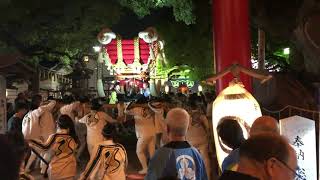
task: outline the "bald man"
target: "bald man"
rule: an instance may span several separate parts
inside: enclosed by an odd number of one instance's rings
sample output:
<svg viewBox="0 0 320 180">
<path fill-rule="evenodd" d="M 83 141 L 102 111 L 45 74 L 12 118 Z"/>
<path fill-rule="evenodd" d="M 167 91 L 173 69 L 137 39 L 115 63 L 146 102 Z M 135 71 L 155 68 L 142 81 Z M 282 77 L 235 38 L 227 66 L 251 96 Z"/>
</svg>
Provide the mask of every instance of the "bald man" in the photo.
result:
<svg viewBox="0 0 320 180">
<path fill-rule="evenodd" d="M 207 176 L 204 163 L 199 152 L 186 141 L 186 135 L 190 119 L 189 114 L 184 109 L 178 108 L 174 108 L 168 112 L 166 119 L 167 128 L 167 132 L 169 139 L 169 143 L 162 147 L 157 150 L 154 156 L 151 160 L 149 164 L 148 171 L 147 175 L 145 176 L 145 180 L 154 180 L 163 178 L 168 177 L 175 177 L 178 179 L 186 179 L 203 180 L 207 180 Z"/>
<path fill-rule="evenodd" d="M 276 119 L 272 117 L 268 116 L 262 116 L 258 118 L 257 118 L 252 125 L 250 131 L 250 136 L 262 133 L 274 133 L 279 135 L 280 133 L 279 125 Z"/>
<path fill-rule="evenodd" d="M 278 123 L 276 119 L 272 117 L 268 116 L 261 116 L 255 120 L 250 129 L 250 131 L 249 135 L 252 136 L 258 135 L 262 133 L 269 133 L 277 135 L 280 135 L 280 132 Z M 225 158 L 222 164 L 222 171 L 229 170 L 237 170 L 239 161 L 239 150 L 240 149 L 236 148 Z"/>
</svg>

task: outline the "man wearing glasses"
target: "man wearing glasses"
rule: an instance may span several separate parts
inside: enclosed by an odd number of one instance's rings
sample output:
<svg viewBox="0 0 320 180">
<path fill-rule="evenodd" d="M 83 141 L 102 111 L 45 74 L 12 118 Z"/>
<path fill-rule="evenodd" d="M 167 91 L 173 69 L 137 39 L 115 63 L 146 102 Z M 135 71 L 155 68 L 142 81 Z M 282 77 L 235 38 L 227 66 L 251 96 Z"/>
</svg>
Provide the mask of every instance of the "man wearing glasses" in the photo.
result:
<svg viewBox="0 0 320 180">
<path fill-rule="evenodd" d="M 221 180 L 275 180 L 293 180 L 296 176 L 295 170 L 297 166 L 297 162 L 296 155 L 294 150 L 289 144 L 286 139 L 281 136 L 274 134 L 265 133 L 252 136 L 240 146 L 240 158 L 239 167 L 237 172 L 231 171 L 224 171 L 220 179 Z"/>
</svg>

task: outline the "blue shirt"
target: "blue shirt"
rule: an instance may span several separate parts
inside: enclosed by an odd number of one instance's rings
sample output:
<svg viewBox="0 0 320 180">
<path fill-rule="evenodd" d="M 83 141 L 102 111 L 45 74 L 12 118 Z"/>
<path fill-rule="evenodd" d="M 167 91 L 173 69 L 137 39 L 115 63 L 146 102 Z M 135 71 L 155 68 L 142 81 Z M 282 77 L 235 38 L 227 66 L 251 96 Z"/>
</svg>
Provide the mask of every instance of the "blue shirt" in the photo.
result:
<svg viewBox="0 0 320 180">
<path fill-rule="evenodd" d="M 205 170 L 205 166 L 200 154 L 195 148 L 191 147 L 189 143 L 185 141 L 178 141 L 176 142 L 171 142 L 166 145 L 158 150 L 157 151 L 154 156 L 151 160 L 148 168 L 148 172 L 146 176 L 145 175 L 145 180 L 156 180 L 160 178 L 171 177 L 178 177 L 179 180 L 188 180 L 192 179 L 197 180 L 207 180 L 207 175 Z"/>
<path fill-rule="evenodd" d="M 236 149 L 232 151 L 231 152 L 223 161 L 222 166 L 222 172 L 224 172 L 226 170 L 231 170 L 236 171 L 237 169 L 237 168 L 239 161 L 239 148 Z"/>
</svg>

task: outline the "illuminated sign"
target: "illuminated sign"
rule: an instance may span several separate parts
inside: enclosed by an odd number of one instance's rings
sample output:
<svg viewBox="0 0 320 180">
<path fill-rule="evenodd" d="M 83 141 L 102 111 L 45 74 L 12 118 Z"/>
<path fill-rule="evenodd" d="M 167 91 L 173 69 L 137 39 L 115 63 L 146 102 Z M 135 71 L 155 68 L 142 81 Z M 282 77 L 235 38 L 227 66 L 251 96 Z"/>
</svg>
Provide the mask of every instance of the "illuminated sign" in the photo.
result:
<svg viewBox="0 0 320 180">
<path fill-rule="evenodd" d="M 170 81 L 171 83 L 174 88 L 177 88 L 182 85 L 186 85 L 188 88 L 192 88 L 194 86 L 195 82 L 188 79 L 171 79 Z"/>
<path fill-rule="evenodd" d="M 292 146 L 295 149 L 298 163 L 298 167 L 296 172 L 299 176 L 294 179 L 297 180 L 317 180 L 317 166 L 315 157 L 316 153 L 315 121 L 303 117 L 297 116 L 293 116 L 288 118 L 282 119 L 280 121 L 280 130 L 281 134 L 288 138 L 289 142 Z"/>
<path fill-rule="evenodd" d="M 229 116 L 237 117 L 235 118 L 243 129 L 244 137 L 247 138 L 249 133 L 250 128 L 255 119 L 261 116 L 261 112 L 260 107 L 258 103 L 252 95 L 244 88 L 242 84 L 238 83 L 230 83 L 229 87 L 225 88 L 224 90 L 220 92 L 216 99 L 213 103 L 212 112 L 212 121 L 216 150 L 218 162 L 220 167 L 225 157 L 230 153 L 231 149 L 227 147 L 222 143 L 220 143 L 219 138 L 217 132 L 217 127 L 220 122 L 222 118 Z"/>
</svg>

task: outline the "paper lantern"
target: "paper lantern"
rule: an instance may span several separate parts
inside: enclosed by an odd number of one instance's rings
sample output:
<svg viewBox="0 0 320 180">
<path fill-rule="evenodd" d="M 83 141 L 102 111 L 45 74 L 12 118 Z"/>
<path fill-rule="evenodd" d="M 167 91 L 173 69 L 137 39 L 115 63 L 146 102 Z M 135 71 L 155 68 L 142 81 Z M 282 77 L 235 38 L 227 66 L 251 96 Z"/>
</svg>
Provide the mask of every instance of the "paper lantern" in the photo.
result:
<svg viewBox="0 0 320 180">
<path fill-rule="evenodd" d="M 260 107 L 258 103 L 255 99 L 244 87 L 242 83 L 236 82 L 231 82 L 228 87 L 221 91 L 213 103 L 212 112 L 212 121 L 215 144 L 218 162 L 220 167 L 224 159 L 229 153 L 232 150 L 222 143 L 218 136 L 217 131 L 217 127 L 220 122 L 222 118 L 229 116 L 235 117 L 238 122 L 243 129 L 244 137 L 247 138 L 249 133 L 250 128 L 255 119 L 261 116 L 261 112 Z"/>
</svg>

